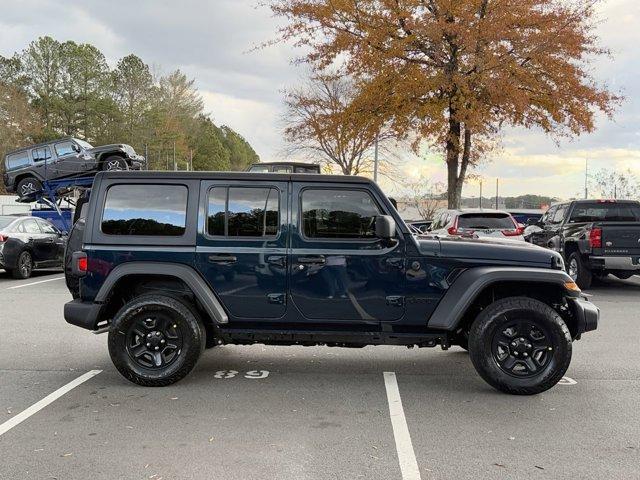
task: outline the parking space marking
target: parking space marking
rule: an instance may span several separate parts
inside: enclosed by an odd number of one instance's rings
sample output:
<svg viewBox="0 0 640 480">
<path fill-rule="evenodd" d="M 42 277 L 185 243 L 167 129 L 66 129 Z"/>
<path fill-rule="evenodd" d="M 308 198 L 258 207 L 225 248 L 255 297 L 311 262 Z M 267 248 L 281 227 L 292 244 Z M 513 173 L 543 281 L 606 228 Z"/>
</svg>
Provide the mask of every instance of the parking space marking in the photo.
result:
<svg viewBox="0 0 640 480">
<path fill-rule="evenodd" d="M 63 279 L 65 278 L 63 275 L 62 277 L 58 277 L 39 281 L 9 287 L 6 289 L 9 290 L 16 289 L 25 287 L 39 284 Z"/>
<path fill-rule="evenodd" d="M 7 432 L 58 399 L 73 389 L 102 372 L 102 370 L 91 370 L 65 385 L 34 404 L 0 425 L 0 436 Z"/>
<path fill-rule="evenodd" d="M 397 452 L 403 480 L 421 480 L 420 474 L 405 416 L 398 386 L 395 372 L 384 372 L 384 378 L 390 414 Z"/>
</svg>

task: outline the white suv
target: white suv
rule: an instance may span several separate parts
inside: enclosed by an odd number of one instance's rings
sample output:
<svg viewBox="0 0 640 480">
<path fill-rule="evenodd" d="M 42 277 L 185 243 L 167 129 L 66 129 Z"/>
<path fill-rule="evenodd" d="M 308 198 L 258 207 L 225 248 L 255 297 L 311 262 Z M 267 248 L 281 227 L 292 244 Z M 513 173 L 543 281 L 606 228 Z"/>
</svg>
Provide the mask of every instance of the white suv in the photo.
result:
<svg viewBox="0 0 640 480">
<path fill-rule="evenodd" d="M 429 233 L 442 237 L 449 236 L 457 236 L 481 238 L 486 237 L 524 241 L 523 233 L 524 227 L 518 224 L 514 218 L 507 212 L 498 210 L 468 209 L 461 210 L 447 210 L 436 213 Z"/>
</svg>

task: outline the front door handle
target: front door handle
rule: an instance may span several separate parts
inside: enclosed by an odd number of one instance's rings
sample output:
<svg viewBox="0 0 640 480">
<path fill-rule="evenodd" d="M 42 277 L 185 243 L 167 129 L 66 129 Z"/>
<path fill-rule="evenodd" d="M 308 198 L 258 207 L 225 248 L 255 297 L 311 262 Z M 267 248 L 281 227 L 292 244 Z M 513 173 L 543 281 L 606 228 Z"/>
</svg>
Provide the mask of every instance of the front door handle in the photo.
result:
<svg viewBox="0 0 640 480">
<path fill-rule="evenodd" d="M 223 264 L 231 264 L 237 262 L 237 256 L 230 254 L 212 254 L 214 255 L 209 255 L 208 260 L 210 263 Z"/>
<path fill-rule="evenodd" d="M 266 259 L 268 264 L 280 267 L 285 267 L 286 265 L 286 257 L 284 256 L 277 256 L 273 255 L 275 256 L 270 256 Z"/>
<path fill-rule="evenodd" d="M 318 264 L 323 265 L 327 262 L 326 261 L 324 256 L 310 256 L 306 257 L 298 257 L 297 259 L 297 263 L 302 264 Z"/>
</svg>

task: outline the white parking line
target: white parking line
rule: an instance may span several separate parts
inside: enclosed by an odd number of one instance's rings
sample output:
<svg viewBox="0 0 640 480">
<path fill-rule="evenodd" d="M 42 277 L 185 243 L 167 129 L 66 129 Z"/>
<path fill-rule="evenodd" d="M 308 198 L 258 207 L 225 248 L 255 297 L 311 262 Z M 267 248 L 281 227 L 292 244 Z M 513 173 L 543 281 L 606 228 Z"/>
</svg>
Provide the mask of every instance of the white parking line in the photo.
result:
<svg viewBox="0 0 640 480">
<path fill-rule="evenodd" d="M 398 386 L 395 372 L 384 372 L 384 378 L 394 436 L 403 480 L 420 480 L 421 478 L 405 416 Z"/>
<path fill-rule="evenodd" d="M 102 370 L 91 370 L 65 385 L 13 417 L 0 425 L 0 436 L 7 432 L 44 408 L 73 389 L 102 372 Z"/>
<path fill-rule="evenodd" d="M 66 277 L 62 276 L 64 277 L 58 277 L 39 281 L 13 286 L 12 287 L 8 287 L 7 290 L 16 289 L 34 285 L 53 281 L 58 280 L 64 279 Z"/>
</svg>

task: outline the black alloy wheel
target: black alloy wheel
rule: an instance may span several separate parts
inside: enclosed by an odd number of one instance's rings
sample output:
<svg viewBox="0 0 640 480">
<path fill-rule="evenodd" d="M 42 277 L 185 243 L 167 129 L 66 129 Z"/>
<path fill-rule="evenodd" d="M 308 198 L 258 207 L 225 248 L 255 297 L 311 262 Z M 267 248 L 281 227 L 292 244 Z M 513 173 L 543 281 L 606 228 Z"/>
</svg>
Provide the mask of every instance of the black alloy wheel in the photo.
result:
<svg viewBox="0 0 640 480">
<path fill-rule="evenodd" d="M 125 304 L 114 317 L 108 339 L 109 353 L 114 365 L 123 376 L 134 383 L 145 386 L 165 386 L 176 382 L 183 378 L 193 369 L 205 347 L 206 341 L 206 332 L 195 308 L 182 299 L 160 294 L 146 294 L 134 298 Z"/>
<path fill-rule="evenodd" d="M 542 301 L 526 297 L 509 297 L 496 301 L 482 310 L 471 326 L 469 333 L 469 352 L 473 365 L 482 378 L 493 387 L 503 392 L 520 395 L 530 395 L 543 392 L 557 384 L 568 369 L 572 354 L 572 338 L 567 326 L 556 310 Z"/>
<path fill-rule="evenodd" d="M 32 276 L 33 268 L 33 260 L 31 254 L 27 251 L 23 251 L 19 256 L 17 262 L 16 268 L 11 270 L 14 278 L 19 279 L 26 279 Z"/>
</svg>

